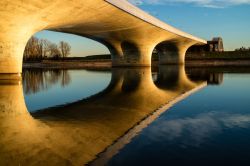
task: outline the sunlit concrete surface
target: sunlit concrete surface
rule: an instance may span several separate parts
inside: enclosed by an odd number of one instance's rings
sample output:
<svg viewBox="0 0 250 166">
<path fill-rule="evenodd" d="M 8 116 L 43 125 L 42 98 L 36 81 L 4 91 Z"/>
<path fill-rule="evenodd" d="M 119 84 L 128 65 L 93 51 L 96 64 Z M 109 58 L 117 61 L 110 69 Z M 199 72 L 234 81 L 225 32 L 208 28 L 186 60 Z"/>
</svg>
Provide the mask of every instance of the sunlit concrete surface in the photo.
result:
<svg viewBox="0 0 250 166">
<path fill-rule="evenodd" d="M 13 1 L 9 0 L 0 0 L 0 73 L 21 73 L 22 69 L 22 59 L 25 46 L 30 37 L 41 30 L 48 30 L 68 33 L 83 36 L 98 41 L 108 47 L 112 55 L 113 66 L 151 66 L 151 55 L 154 48 L 158 45 L 161 54 L 160 63 L 166 63 L 167 61 L 171 63 L 184 63 L 184 58 L 186 50 L 191 46 L 195 44 L 205 44 L 206 41 L 176 29 L 167 24 L 160 21 L 127 2 L 126 0 L 53 0 L 17 0 Z"/>
<path fill-rule="evenodd" d="M 114 69 L 112 73 L 112 78 L 110 83 L 106 89 L 99 93 L 86 99 L 60 107 L 52 108 L 30 114 L 27 110 L 24 99 L 22 85 L 20 81 L 12 80 L 8 82 L 0 80 L 0 165 L 82 165 L 90 162 L 94 160 L 96 156 L 119 139 L 123 137 L 125 133 L 136 126 L 146 118 L 152 116 L 154 112 L 164 105 L 165 106 L 181 99 L 185 98 L 185 95 L 204 84 L 204 81 L 191 81 L 187 76 L 183 66 L 174 67 L 170 70 L 163 68 L 159 69 L 164 72 L 160 73 L 154 83 L 150 68 L 130 69 L 123 70 L 121 69 Z M 176 72 L 177 76 L 172 74 Z"/>
</svg>

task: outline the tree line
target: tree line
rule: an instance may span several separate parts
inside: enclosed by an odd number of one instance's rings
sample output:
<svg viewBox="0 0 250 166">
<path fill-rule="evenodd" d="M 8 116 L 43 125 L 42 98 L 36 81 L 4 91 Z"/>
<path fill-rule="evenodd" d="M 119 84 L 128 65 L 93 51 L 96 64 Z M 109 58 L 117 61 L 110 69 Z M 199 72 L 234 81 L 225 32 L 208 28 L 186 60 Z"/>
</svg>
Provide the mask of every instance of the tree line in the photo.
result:
<svg viewBox="0 0 250 166">
<path fill-rule="evenodd" d="M 44 59 L 62 59 L 70 55 L 71 47 L 67 42 L 63 41 L 61 41 L 57 44 L 53 43 L 46 39 L 40 39 L 36 37 L 32 36 L 26 45 L 24 53 L 24 61 L 40 61 Z"/>
<path fill-rule="evenodd" d="M 243 47 L 235 49 L 235 51 L 250 51 L 250 47 L 246 48 L 247 47 Z"/>
</svg>

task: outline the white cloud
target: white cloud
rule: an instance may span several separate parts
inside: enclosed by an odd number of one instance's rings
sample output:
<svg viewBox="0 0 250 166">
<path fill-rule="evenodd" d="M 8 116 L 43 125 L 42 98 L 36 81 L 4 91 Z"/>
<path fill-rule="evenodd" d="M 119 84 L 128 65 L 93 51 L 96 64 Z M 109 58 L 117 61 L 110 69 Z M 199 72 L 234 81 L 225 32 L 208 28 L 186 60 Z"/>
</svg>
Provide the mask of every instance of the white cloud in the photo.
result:
<svg viewBox="0 0 250 166">
<path fill-rule="evenodd" d="M 239 5 L 250 4 L 250 0 L 127 0 L 136 5 L 149 4 L 184 4 L 191 4 L 202 7 L 217 8 L 223 8 L 225 7 Z"/>
<path fill-rule="evenodd" d="M 180 118 L 164 121 L 163 121 L 157 125 L 153 126 L 148 135 L 150 139 L 155 140 L 162 139 L 162 138 L 166 139 L 170 141 L 180 138 L 185 138 L 189 137 L 188 141 L 192 140 L 190 143 L 194 146 L 199 146 L 209 138 L 213 137 L 213 135 L 220 134 L 222 130 L 226 128 L 230 129 L 245 128 L 249 128 L 250 124 L 250 114 L 243 115 L 241 114 L 230 114 L 218 112 L 208 113 L 199 114 L 194 117 Z M 189 142 L 185 142 L 185 139 L 182 140 L 186 143 L 184 144 L 189 144 Z"/>
</svg>

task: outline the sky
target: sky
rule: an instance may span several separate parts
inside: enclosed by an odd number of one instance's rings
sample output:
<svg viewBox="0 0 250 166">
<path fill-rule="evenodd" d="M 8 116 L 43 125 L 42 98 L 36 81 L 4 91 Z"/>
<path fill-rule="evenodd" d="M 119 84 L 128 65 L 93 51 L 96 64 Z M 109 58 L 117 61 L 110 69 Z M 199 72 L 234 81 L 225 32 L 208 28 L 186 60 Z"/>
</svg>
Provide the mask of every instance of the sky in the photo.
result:
<svg viewBox="0 0 250 166">
<path fill-rule="evenodd" d="M 129 1 L 148 13 L 169 24 L 181 30 L 206 40 L 210 40 L 214 37 L 223 37 L 225 50 L 233 50 L 242 46 L 246 47 L 250 47 L 250 0 L 129 0 Z M 98 54 L 104 54 L 109 53 L 108 49 L 104 46 L 94 41 L 79 36 L 47 31 L 42 31 L 34 35 L 40 38 L 44 38 L 57 43 L 62 40 L 69 42 L 72 48 L 71 56 L 82 56 Z"/>
</svg>

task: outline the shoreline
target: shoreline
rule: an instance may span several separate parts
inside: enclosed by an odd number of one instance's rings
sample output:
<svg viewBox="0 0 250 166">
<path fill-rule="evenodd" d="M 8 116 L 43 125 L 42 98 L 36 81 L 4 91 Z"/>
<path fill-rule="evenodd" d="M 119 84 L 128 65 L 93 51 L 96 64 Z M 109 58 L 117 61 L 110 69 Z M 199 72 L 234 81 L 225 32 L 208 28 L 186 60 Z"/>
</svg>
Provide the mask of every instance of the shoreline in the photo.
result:
<svg viewBox="0 0 250 166">
<path fill-rule="evenodd" d="M 87 61 L 53 61 L 35 62 L 28 62 L 30 63 L 24 62 L 23 64 L 23 68 L 26 69 L 34 68 L 37 69 L 41 68 L 50 69 L 108 69 L 112 68 L 112 64 L 111 60 L 97 60 L 99 61 L 94 60 L 95 61 L 91 60 Z"/>
<path fill-rule="evenodd" d="M 72 61 L 68 60 L 60 61 L 51 61 L 45 60 L 47 61 L 39 62 L 24 62 L 23 64 L 23 68 L 26 69 L 35 68 L 40 69 L 38 68 L 53 69 L 111 69 L 112 67 L 112 61 L 110 60 L 98 60 Z M 250 59 L 242 60 L 244 59 L 237 59 L 239 60 L 231 59 L 195 59 L 191 60 L 189 59 L 185 61 L 185 66 L 188 67 L 226 67 L 230 66 L 237 67 L 250 67 Z M 152 67 L 157 67 L 158 65 L 158 61 L 152 61 Z M 173 64 L 163 64 L 166 65 L 175 65 Z"/>
<path fill-rule="evenodd" d="M 185 61 L 185 65 L 189 67 L 220 67 L 233 66 L 237 67 L 237 66 L 241 67 L 246 66 L 250 67 L 250 59 L 232 59 L 203 59 L 205 60 L 199 59 L 194 59 L 192 60 L 187 60 Z"/>
</svg>

